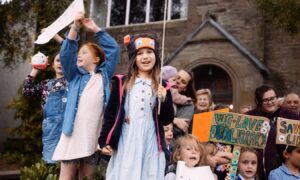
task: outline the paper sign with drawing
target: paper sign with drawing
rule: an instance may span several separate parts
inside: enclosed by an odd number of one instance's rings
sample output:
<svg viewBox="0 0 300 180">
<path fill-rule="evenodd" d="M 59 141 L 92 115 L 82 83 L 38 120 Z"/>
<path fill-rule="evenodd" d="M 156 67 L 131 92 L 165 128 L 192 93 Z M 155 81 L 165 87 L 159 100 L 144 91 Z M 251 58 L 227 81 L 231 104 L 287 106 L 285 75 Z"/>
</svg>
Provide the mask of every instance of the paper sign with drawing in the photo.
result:
<svg viewBox="0 0 300 180">
<path fill-rule="evenodd" d="M 262 117 L 245 115 L 243 114 L 231 113 L 215 112 L 214 115 L 211 127 L 209 141 L 218 142 L 229 144 L 249 147 L 261 149 L 265 148 L 267 137 L 269 130 L 269 119 Z"/>
<path fill-rule="evenodd" d="M 296 120 L 287 119 L 278 117 L 277 121 L 277 125 L 276 144 L 282 144 L 300 147 L 300 121 Z"/>
</svg>

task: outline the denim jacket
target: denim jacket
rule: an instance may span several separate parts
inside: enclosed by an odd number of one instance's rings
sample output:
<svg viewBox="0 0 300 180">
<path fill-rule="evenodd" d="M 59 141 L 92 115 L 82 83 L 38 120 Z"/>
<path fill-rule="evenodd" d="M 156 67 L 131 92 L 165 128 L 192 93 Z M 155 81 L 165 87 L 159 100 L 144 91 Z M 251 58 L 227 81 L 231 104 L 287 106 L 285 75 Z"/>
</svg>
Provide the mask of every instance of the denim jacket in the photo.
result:
<svg viewBox="0 0 300 180">
<path fill-rule="evenodd" d="M 62 131 L 65 135 L 69 136 L 72 134 L 74 122 L 80 97 L 85 87 L 91 76 L 90 73 L 81 68 L 77 67 L 78 39 L 72 40 L 66 38 L 63 43 L 60 52 L 60 56 L 61 62 L 63 69 L 64 75 L 69 83 L 68 99 L 65 111 Z M 116 41 L 105 31 L 101 30 L 95 34 L 95 38 L 96 38 L 100 46 L 104 51 L 106 57 L 104 62 L 99 65 L 95 70 L 95 73 L 101 73 L 103 78 L 104 92 L 104 106 L 105 108 L 109 97 L 109 82 L 115 70 L 116 65 L 119 61 L 119 47 Z"/>
</svg>

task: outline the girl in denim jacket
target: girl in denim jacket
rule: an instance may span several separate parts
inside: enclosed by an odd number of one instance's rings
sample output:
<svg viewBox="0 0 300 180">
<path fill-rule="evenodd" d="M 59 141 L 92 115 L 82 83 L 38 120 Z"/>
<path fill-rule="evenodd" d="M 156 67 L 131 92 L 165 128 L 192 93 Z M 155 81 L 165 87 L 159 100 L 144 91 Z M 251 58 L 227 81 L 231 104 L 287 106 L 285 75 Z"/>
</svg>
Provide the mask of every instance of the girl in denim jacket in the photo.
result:
<svg viewBox="0 0 300 180">
<path fill-rule="evenodd" d="M 62 132 L 59 142 L 53 156 L 54 160 L 61 161 L 60 179 L 71 179 L 75 178 L 77 165 L 79 164 L 79 173 L 80 179 L 88 178 L 92 180 L 92 175 L 99 158 L 99 154 L 97 151 L 97 139 L 99 135 L 102 123 L 105 105 L 109 96 L 109 81 L 119 60 L 119 47 L 115 40 L 106 32 L 98 27 L 91 18 L 85 18 L 83 13 L 79 12 L 76 16 L 73 24 L 61 48 L 60 55 L 65 77 L 69 83 L 68 100 L 66 107 Z M 86 30 L 93 32 L 99 44 L 90 43 L 86 43 L 81 46 L 78 52 L 78 31 L 81 26 L 84 26 Z"/>
</svg>

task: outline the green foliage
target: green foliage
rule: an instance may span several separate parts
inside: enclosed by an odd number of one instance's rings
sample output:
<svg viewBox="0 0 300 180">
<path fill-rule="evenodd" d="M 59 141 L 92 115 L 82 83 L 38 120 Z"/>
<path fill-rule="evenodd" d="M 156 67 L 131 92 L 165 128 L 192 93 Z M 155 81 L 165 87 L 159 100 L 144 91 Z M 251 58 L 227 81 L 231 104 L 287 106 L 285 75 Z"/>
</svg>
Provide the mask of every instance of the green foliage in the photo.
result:
<svg viewBox="0 0 300 180">
<path fill-rule="evenodd" d="M 97 166 L 93 176 L 93 179 L 101 180 L 105 180 L 106 171 L 108 164 L 108 162 L 102 159 L 101 160 L 98 166 Z"/>
<path fill-rule="evenodd" d="M 41 161 L 35 164 L 30 167 L 25 167 L 22 169 L 21 170 L 21 175 L 20 179 L 23 180 L 58 180 L 58 176 L 59 168 L 57 165 L 49 165 L 45 163 L 45 162 L 41 160 Z"/>
<path fill-rule="evenodd" d="M 10 103 L 9 102 L 8 108 L 17 110 L 15 114 L 15 119 L 21 119 L 22 123 L 17 127 L 9 130 L 9 135 L 13 137 L 21 137 L 21 141 L 11 141 L 9 140 L 5 142 L 4 146 L 4 150 L 8 152 L 18 152 L 23 154 L 32 161 L 33 161 L 40 157 L 42 146 L 41 141 L 42 131 L 41 133 L 42 119 L 43 119 L 42 114 L 40 98 L 35 97 L 35 98 L 23 96 L 22 93 L 22 87 L 20 87 L 17 97 Z M 14 146 L 10 145 L 14 143 Z M 29 160 L 25 162 L 30 162 Z"/>
<path fill-rule="evenodd" d="M 21 166 L 26 164 L 26 157 L 22 154 L 14 152 L 8 152 L 4 153 L 1 153 L 0 155 L 0 159 L 6 163 L 7 164 L 19 164 Z"/>
<path fill-rule="evenodd" d="M 5 67 L 14 68 L 19 62 L 23 62 L 30 57 L 34 53 L 33 49 L 33 42 L 36 38 L 40 32 L 42 28 L 44 28 L 51 24 L 55 19 L 59 17 L 64 10 L 68 7 L 72 0 L 59 1 L 45 0 L 25 0 L 21 1 L 13 0 L 11 2 L 0 6 L 0 43 L 1 45 L 0 54 L 4 63 Z M 35 47 L 35 52 L 39 50 L 46 54 L 52 54 L 57 51 L 59 47 L 54 41 L 41 46 Z"/>
<path fill-rule="evenodd" d="M 12 68 L 16 66 L 20 62 L 22 62 L 32 55 L 33 52 L 40 51 L 49 56 L 50 56 L 50 61 L 54 58 L 50 55 L 54 55 L 59 50 L 59 46 L 56 42 L 52 41 L 44 45 L 37 45 L 33 51 L 33 41 L 38 35 L 41 29 L 51 24 L 68 6 L 73 0 L 60 1 L 44 0 L 27 0 L 21 1 L 13 0 L 12 2 L 0 6 L 0 45 L 1 43 L 0 53 L 3 58 L 0 59 L 4 62 L 5 66 Z M 16 141 L 7 140 L 4 144 L 4 152 L 9 152 L 13 154 L 23 154 L 25 159 L 24 161 L 26 165 L 30 165 L 35 162 L 41 157 L 42 147 L 42 143 L 41 139 L 42 133 L 41 129 L 43 119 L 41 105 L 41 99 L 38 97 L 27 97 L 22 95 L 22 89 L 23 85 L 21 85 L 17 95 L 9 104 L 6 108 L 15 110 L 15 119 L 20 119 L 22 120 L 21 124 L 17 127 L 8 131 L 10 136 L 19 138 L 20 140 L 16 142 Z M 46 71 L 40 74 L 37 79 L 37 83 L 43 79 L 50 78 L 53 74 L 49 67 Z M 29 32 L 27 28 L 31 28 L 35 32 Z M 33 33 L 35 37 L 31 37 Z"/>
<path fill-rule="evenodd" d="M 271 20 L 272 23 L 290 33 L 291 34 L 295 34 L 299 32 L 300 24 L 300 1 L 298 0 L 256 0 L 256 2 L 258 6 L 263 12 L 267 19 Z"/>
<path fill-rule="evenodd" d="M 0 45 L 1 43 L 0 55 L 2 56 L 1 60 L 3 61 L 5 66 L 11 68 L 19 63 L 21 59 L 25 60 L 28 55 L 28 51 L 22 51 L 22 47 L 31 47 L 31 40 L 30 33 L 26 30 L 26 26 L 24 26 L 25 22 L 32 18 L 28 12 L 28 9 L 30 9 L 30 1 L 26 0 L 22 1 L 23 2 L 14 0 L 10 3 L 5 4 L 0 6 Z M 13 28 L 16 23 L 22 25 L 17 28 Z"/>
<path fill-rule="evenodd" d="M 33 42 L 40 33 L 41 29 L 46 27 L 51 24 L 54 20 L 60 16 L 73 0 L 56 1 L 50 0 L 25 0 L 21 1 L 13 0 L 11 2 L 0 6 L 0 55 L 5 67 L 13 68 L 30 57 L 35 52 L 40 51 L 49 56 L 50 63 L 53 59 L 60 46 L 53 40 L 46 44 L 34 46 Z M 27 97 L 22 95 L 22 89 L 23 85 L 21 85 L 17 95 L 9 104 L 6 108 L 15 110 L 15 119 L 21 119 L 21 124 L 17 127 L 9 130 L 9 135 L 15 138 L 14 140 L 8 139 L 4 144 L 3 153 L 8 153 L 5 158 L 14 159 L 17 153 L 25 159 L 21 161 L 26 165 L 30 165 L 39 160 L 41 156 L 42 148 L 42 143 L 41 139 L 42 135 L 42 121 L 43 119 L 41 105 L 41 99 L 38 97 Z M 39 75 L 36 80 L 37 83 L 44 79 L 50 78 L 53 74 L 50 67 L 47 70 Z"/>
<path fill-rule="evenodd" d="M 51 165 L 47 165 L 43 160 L 39 160 L 41 161 L 29 167 L 25 167 L 22 169 L 21 170 L 21 180 L 38 180 L 42 179 L 49 180 L 57 180 L 59 176 L 59 164 Z M 108 162 L 104 160 L 101 160 L 99 165 L 96 168 L 93 177 L 93 179 L 100 180 L 105 180 L 105 175 Z M 77 177 L 74 179 L 78 179 L 78 172 L 76 175 Z M 88 179 L 86 178 L 85 178 L 83 179 Z"/>
</svg>

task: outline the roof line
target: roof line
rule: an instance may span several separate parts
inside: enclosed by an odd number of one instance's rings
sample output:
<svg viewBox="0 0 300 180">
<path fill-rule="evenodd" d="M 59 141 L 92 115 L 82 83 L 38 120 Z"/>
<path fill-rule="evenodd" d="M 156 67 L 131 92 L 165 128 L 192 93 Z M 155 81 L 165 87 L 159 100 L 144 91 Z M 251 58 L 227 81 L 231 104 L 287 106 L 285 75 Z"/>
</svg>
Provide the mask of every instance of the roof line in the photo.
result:
<svg viewBox="0 0 300 180">
<path fill-rule="evenodd" d="M 209 23 L 210 24 L 214 27 L 232 43 L 240 52 L 250 59 L 253 64 L 260 70 L 260 72 L 266 75 L 270 73 L 270 71 L 266 65 L 258 59 L 249 51 L 245 48 L 230 34 L 219 24 L 210 17 L 206 20 L 192 33 L 191 34 L 175 51 L 165 62 L 166 64 L 171 62 L 183 49 L 188 43 L 190 43 L 195 36 Z"/>
</svg>

